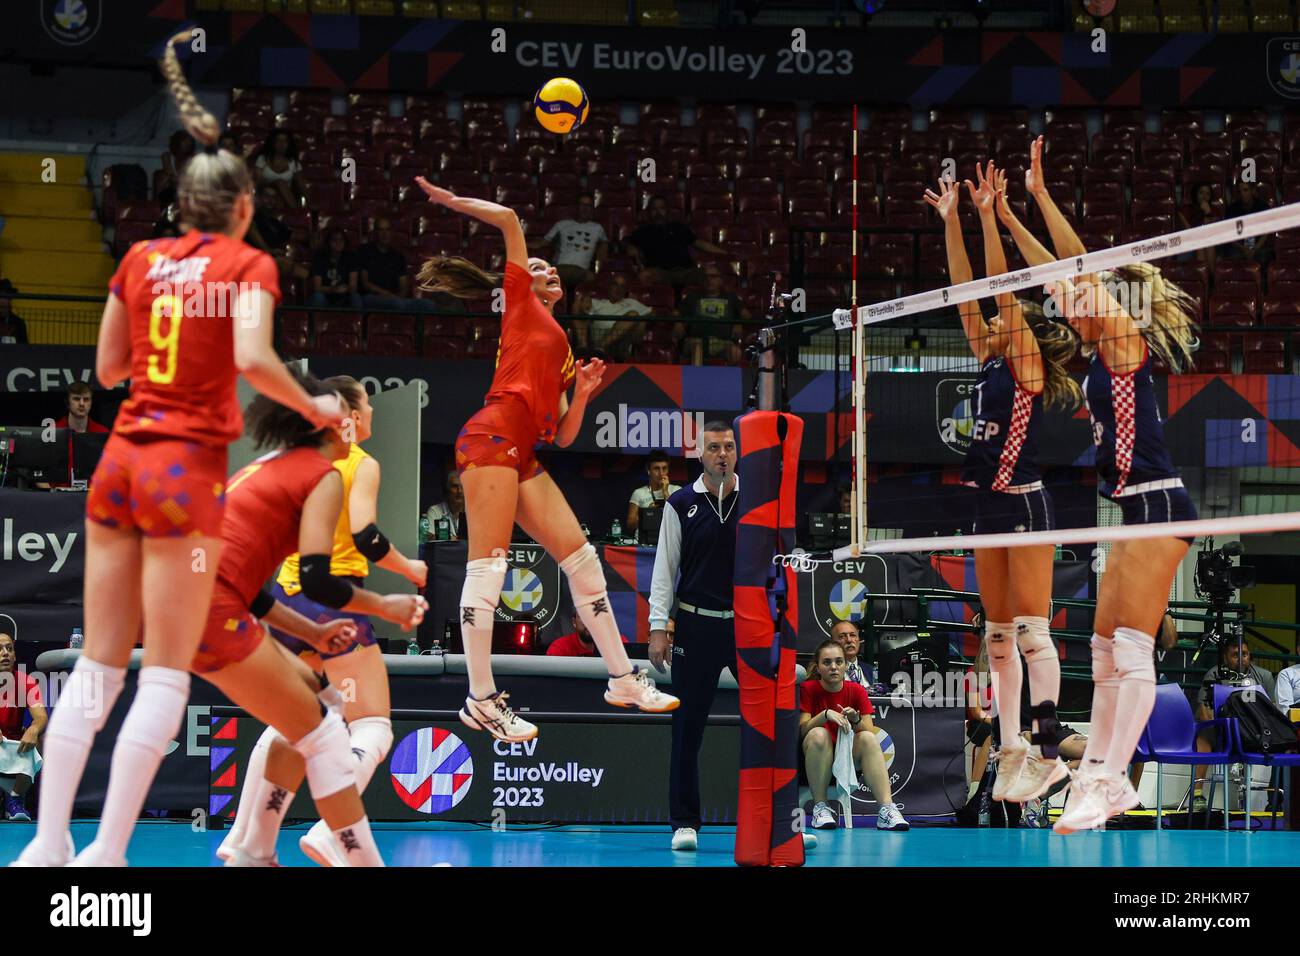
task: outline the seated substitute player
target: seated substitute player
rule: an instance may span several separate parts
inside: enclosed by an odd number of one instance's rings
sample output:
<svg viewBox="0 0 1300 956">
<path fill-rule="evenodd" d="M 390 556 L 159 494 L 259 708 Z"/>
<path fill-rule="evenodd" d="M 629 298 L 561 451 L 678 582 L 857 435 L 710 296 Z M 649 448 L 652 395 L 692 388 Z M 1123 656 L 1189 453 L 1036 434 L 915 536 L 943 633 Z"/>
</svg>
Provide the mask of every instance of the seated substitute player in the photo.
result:
<svg viewBox="0 0 1300 956">
<path fill-rule="evenodd" d="M 820 679 L 805 681 L 800 687 L 800 735 L 807 774 L 814 801 L 813 826 L 819 829 L 836 829 L 836 817 L 826 802 L 839 732 L 853 734 L 853 754 L 859 773 L 880 805 L 876 829 L 905 831 L 910 827 L 893 801 L 885 759 L 871 719 L 873 709 L 865 688 L 844 678 L 846 661 L 842 647 L 829 639 L 818 646 L 815 656 Z"/>
</svg>

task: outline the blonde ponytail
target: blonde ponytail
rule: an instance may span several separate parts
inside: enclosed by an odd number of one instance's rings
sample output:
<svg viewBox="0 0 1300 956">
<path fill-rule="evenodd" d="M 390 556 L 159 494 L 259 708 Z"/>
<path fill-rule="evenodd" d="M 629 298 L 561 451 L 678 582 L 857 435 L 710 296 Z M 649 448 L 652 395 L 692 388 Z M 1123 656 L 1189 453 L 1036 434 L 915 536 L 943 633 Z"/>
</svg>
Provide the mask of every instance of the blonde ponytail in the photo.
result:
<svg viewBox="0 0 1300 956">
<path fill-rule="evenodd" d="M 221 134 L 221 126 L 212 114 L 199 104 L 183 73 L 173 45 L 189 41 L 192 35 L 188 30 L 175 35 L 168 42 L 159 65 L 186 130 L 201 147 L 180 172 L 177 187 L 180 225 L 206 232 L 225 232 L 233 223 L 235 203 L 240 195 L 251 195 L 254 189 L 252 178 L 242 158 L 216 146 Z"/>
</svg>

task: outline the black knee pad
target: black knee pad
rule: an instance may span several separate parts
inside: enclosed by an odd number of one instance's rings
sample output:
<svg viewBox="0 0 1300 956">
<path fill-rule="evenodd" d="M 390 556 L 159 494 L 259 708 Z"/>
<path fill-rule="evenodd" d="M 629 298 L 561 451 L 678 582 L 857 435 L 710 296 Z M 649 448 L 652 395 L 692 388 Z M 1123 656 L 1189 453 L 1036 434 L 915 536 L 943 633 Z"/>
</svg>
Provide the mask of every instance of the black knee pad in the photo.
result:
<svg viewBox="0 0 1300 956">
<path fill-rule="evenodd" d="M 1052 701 L 1046 701 L 1030 707 L 1029 716 L 1038 723 L 1038 731 L 1031 734 L 1031 743 L 1040 747 L 1044 757 L 1050 760 L 1057 758 L 1058 750 L 1060 724 L 1057 717 L 1056 703 Z"/>
</svg>

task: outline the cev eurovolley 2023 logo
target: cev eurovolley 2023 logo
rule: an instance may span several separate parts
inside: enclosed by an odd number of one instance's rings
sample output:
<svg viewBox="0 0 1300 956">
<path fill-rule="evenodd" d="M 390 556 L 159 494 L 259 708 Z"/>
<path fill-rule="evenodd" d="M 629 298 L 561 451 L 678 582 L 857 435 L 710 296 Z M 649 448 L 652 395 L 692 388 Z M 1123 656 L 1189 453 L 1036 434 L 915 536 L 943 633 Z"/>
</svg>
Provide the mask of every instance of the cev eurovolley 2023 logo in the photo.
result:
<svg viewBox="0 0 1300 956">
<path fill-rule="evenodd" d="M 1266 50 L 1266 71 L 1269 82 L 1273 89 L 1281 95 L 1290 98 L 1300 98 L 1300 38 L 1294 37 L 1270 38 Z"/>
<path fill-rule="evenodd" d="M 43 28 L 52 39 L 64 45 L 75 46 L 87 42 L 98 32 L 102 22 L 101 0 L 41 0 L 39 15 Z"/>
<path fill-rule="evenodd" d="M 393 751 L 390 763 L 390 773 L 395 792 L 403 802 L 417 812 L 433 815 L 452 809 L 468 795 L 472 784 L 474 769 L 469 748 L 457 735 L 441 728 L 424 727 L 405 736 Z"/>
</svg>

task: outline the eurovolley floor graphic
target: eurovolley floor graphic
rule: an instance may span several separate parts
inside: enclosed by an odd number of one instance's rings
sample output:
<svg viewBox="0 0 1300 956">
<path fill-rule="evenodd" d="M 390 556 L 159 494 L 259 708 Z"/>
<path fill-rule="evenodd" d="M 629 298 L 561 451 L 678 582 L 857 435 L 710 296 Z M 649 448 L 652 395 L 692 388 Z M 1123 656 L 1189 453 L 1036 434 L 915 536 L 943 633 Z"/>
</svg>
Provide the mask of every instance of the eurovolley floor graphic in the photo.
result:
<svg viewBox="0 0 1300 956">
<path fill-rule="evenodd" d="M 1256 867 L 1291 866 L 1300 855 L 1300 832 L 1116 831 L 1057 836 L 1049 831 L 915 827 L 907 833 L 888 833 L 865 827 L 852 830 L 817 831 L 819 845 L 807 853 L 807 867 Z M 432 822 L 423 824 L 373 824 L 376 841 L 389 867 L 426 867 L 448 862 L 454 867 L 733 867 L 734 828 L 705 828 L 696 853 L 673 853 L 669 848 L 670 831 L 666 827 L 581 825 L 541 829 L 525 827 L 498 832 L 469 824 Z M 195 832 L 185 823 L 140 823 L 128 851 L 131 866 L 200 867 L 220 865 L 214 854 L 224 833 Z M 13 860 L 34 834 L 34 824 L 0 824 L 0 864 Z M 278 844 L 279 861 L 283 866 L 314 866 L 296 847 L 307 824 L 286 828 Z M 93 838 L 96 822 L 75 822 L 71 829 L 78 848 L 84 848 Z"/>
</svg>

